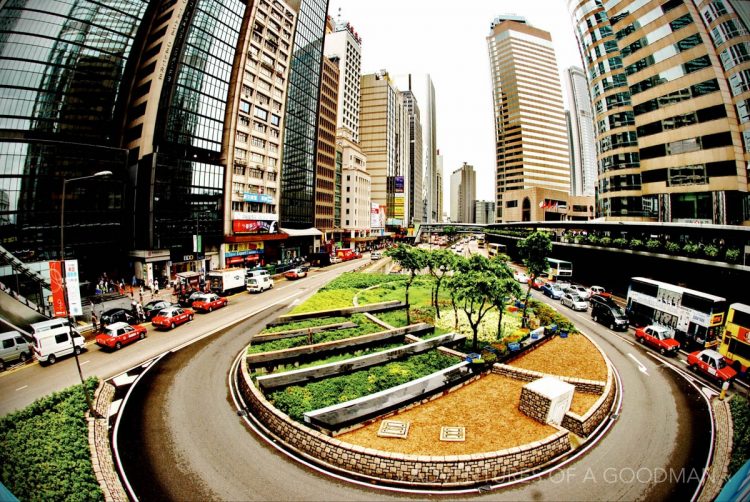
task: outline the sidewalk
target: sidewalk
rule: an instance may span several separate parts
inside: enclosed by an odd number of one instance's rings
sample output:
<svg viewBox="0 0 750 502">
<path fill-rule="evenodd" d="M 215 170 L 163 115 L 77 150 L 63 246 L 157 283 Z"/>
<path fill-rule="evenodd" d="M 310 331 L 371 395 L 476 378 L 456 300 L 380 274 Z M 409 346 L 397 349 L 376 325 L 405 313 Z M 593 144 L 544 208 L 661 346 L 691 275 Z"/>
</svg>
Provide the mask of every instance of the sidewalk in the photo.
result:
<svg viewBox="0 0 750 502">
<path fill-rule="evenodd" d="M 89 303 L 83 307 L 83 314 L 77 322 L 78 329 L 87 341 L 94 338 L 93 328 L 91 322 L 91 314 L 94 309 L 99 319 L 103 311 L 115 308 L 122 308 L 130 310 L 133 300 L 140 301 L 141 294 L 139 289 L 135 287 L 131 298 L 130 287 L 128 287 L 124 296 L 117 296 L 113 298 L 107 299 L 97 296 L 88 297 Z M 153 300 L 162 300 L 172 302 L 177 302 L 173 292 L 172 288 L 159 289 L 159 294 L 152 294 L 151 290 L 145 288 L 142 295 L 143 301 L 143 305 Z"/>
</svg>

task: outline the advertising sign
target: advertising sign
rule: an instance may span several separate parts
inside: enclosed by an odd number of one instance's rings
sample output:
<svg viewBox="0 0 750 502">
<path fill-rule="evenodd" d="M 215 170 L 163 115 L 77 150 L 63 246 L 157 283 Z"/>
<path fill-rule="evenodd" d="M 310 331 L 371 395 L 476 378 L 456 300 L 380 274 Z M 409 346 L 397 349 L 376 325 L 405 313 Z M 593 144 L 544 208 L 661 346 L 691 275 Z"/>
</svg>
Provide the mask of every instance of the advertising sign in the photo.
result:
<svg viewBox="0 0 750 502">
<path fill-rule="evenodd" d="M 237 234 L 242 233 L 249 234 L 272 233 L 276 232 L 277 225 L 276 221 L 264 220 L 239 220 L 235 219 L 233 222 L 233 232 Z"/>
<path fill-rule="evenodd" d="M 404 193 L 404 177 L 402 176 L 396 176 L 395 178 L 394 176 L 395 188 L 395 193 Z"/>
<path fill-rule="evenodd" d="M 64 296 L 62 277 L 61 261 L 49 261 L 50 276 L 50 280 L 52 295 L 52 305 L 54 317 L 66 317 L 67 313 Z"/>
<path fill-rule="evenodd" d="M 370 228 L 378 228 L 382 227 L 381 223 L 380 214 L 380 206 L 375 203 L 371 203 L 371 211 Z"/>
<path fill-rule="evenodd" d="M 74 316 L 80 316 L 83 314 L 82 305 L 80 294 L 80 289 L 77 260 L 65 260 L 65 281 L 67 292 L 68 304 L 70 309 L 70 313 Z"/>
<path fill-rule="evenodd" d="M 272 196 L 266 194 L 250 193 L 244 192 L 243 197 L 244 201 L 248 202 L 263 203 L 270 203 L 268 204 L 275 202 Z"/>
<path fill-rule="evenodd" d="M 379 205 L 379 221 L 377 227 L 378 228 L 385 228 L 387 206 L 385 205 Z"/>
<path fill-rule="evenodd" d="M 403 220 L 404 216 L 404 212 L 405 198 L 403 193 L 396 193 L 394 196 L 394 212 L 393 216 L 394 218 Z"/>
<path fill-rule="evenodd" d="M 251 243 L 240 243 L 232 244 L 230 250 L 225 252 L 225 257 L 246 256 L 256 254 L 262 254 L 264 251 L 264 242 L 253 242 Z"/>
</svg>

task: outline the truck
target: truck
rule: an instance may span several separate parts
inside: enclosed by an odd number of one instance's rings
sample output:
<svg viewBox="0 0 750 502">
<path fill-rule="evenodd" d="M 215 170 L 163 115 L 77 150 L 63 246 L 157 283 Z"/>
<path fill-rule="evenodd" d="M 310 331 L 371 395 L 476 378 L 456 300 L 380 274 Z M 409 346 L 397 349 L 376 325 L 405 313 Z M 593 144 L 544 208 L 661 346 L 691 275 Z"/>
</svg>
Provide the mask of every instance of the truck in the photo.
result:
<svg viewBox="0 0 750 502">
<path fill-rule="evenodd" d="M 244 268 L 230 268 L 226 269 L 218 269 L 210 271 L 207 275 L 207 280 L 210 286 L 211 291 L 219 295 L 227 295 L 241 291 L 245 288 L 245 284 L 246 272 Z"/>
<path fill-rule="evenodd" d="M 336 256 L 343 261 L 347 261 L 359 258 L 362 256 L 353 249 L 338 249 Z"/>
</svg>

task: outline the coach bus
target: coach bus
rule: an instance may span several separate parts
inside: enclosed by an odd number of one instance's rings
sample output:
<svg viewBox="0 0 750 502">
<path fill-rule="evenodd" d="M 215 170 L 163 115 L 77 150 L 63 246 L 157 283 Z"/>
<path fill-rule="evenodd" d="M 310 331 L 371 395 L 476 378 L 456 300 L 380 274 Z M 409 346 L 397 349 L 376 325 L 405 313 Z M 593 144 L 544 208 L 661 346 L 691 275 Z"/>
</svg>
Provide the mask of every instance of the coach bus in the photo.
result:
<svg viewBox="0 0 750 502">
<path fill-rule="evenodd" d="M 488 258 L 492 258 L 500 254 L 507 254 L 507 249 L 504 244 L 490 243 L 488 245 Z"/>
<path fill-rule="evenodd" d="M 664 326 L 673 330 L 676 339 L 685 345 L 694 344 L 704 348 L 712 348 L 718 346 L 726 308 L 726 299 L 721 297 L 689 289 L 668 283 L 640 277 L 632 277 L 628 292 L 626 312 L 631 324 L 638 326 L 653 324 Z"/>
<path fill-rule="evenodd" d="M 739 303 L 733 303 L 728 310 L 722 339 L 718 350 L 728 361 L 735 370 L 742 375 L 746 375 L 747 370 L 750 365 L 750 306 Z"/>
</svg>

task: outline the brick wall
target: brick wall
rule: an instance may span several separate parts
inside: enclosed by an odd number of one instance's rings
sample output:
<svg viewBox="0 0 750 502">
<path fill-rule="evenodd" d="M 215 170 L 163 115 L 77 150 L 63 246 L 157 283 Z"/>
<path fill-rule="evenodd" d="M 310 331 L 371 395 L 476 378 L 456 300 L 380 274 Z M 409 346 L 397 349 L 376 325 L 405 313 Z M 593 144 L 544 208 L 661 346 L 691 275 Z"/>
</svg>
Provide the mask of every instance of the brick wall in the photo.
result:
<svg viewBox="0 0 750 502">
<path fill-rule="evenodd" d="M 565 415 L 560 425 L 581 437 L 586 437 L 597 428 L 600 423 L 605 420 L 609 413 L 616 394 L 616 388 L 612 379 L 610 380 L 604 392 L 591 409 L 582 417 L 569 410 Z"/>
<path fill-rule="evenodd" d="M 308 428 L 294 421 L 274 408 L 270 404 L 252 383 L 248 374 L 246 364 L 243 360 L 240 388 L 252 414 L 278 439 L 300 454 L 312 457 L 328 467 L 351 472 L 377 479 L 386 479 L 398 484 L 457 485 L 468 484 L 495 479 L 505 475 L 521 472 L 547 462 L 571 450 L 567 431 L 560 431 L 541 441 L 497 452 L 468 455 L 437 457 L 409 455 L 379 451 L 345 443 Z"/>
<path fill-rule="evenodd" d="M 509 377 L 518 380 L 529 382 L 534 381 L 549 375 L 539 372 L 515 367 L 499 363 L 494 365 L 492 371 L 497 374 Z M 593 394 L 600 395 L 604 392 L 607 382 L 588 380 L 576 378 L 553 375 L 557 378 L 574 386 L 576 391 Z M 611 376 L 608 370 L 608 377 Z"/>
<path fill-rule="evenodd" d="M 519 410 L 528 416 L 546 425 L 551 404 L 551 400 L 548 398 L 525 387 L 523 387 L 521 393 L 519 406 Z"/>
</svg>

